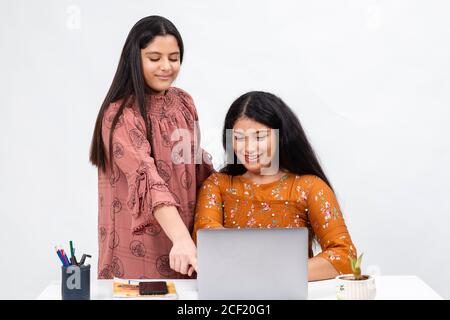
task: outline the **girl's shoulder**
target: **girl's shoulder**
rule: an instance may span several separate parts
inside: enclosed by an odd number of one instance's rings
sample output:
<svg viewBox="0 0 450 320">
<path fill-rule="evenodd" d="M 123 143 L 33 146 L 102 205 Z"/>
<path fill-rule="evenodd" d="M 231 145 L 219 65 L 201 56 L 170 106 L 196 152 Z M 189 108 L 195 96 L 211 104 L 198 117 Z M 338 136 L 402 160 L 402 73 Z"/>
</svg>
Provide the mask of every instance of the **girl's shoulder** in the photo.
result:
<svg viewBox="0 0 450 320">
<path fill-rule="evenodd" d="M 138 108 L 134 102 L 134 98 L 131 98 L 127 101 L 122 99 L 114 101 L 110 103 L 105 111 L 103 122 L 108 126 L 106 127 L 111 128 L 113 120 L 121 107 L 125 101 L 125 105 L 118 119 L 116 127 L 117 128 L 125 124 L 126 125 L 132 124 L 142 130 L 145 123 L 143 118 Z"/>
<path fill-rule="evenodd" d="M 131 97 L 127 99 L 128 100 L 122 98 L 111 102 L 107 107 L 106 110 L 107 113 L 117 113 L 120 108 L 125 104 L 124 109 L 123 107 L 123 111 L 124 113 L 126 109 L 128 112 L 132 112 L 133 110 L 137 110 L 137 107 L 134 102 L 134 98 L 132 95 Z"/>
<path fill-rule="evenodd" d="M 306 197 L 312 194 L 323 193 L 323 192 L 334 193 L 328 184 L 323 179 L 318 176 L 311 174 L 307 174 L 303 175 L 295 175 L 294 184 L 293 186 L 295 191 Z"/>
<path fill-rule="evenodd" d="M 216 186 L 221 187 L 223 186 L 230 180 L 231 176 L 227 174 L 219 172 L 214 172 L 204 181 L 203 185 L 212 184 Z"/>
<path fill-rule="evenodd" d="M 192 101 L 193 103 L 193 99 L 192 97 L 188 92 L 181 88 L 172 86 L 170 89 L 173 93 L 177 95 L 181 98 L 188 101 Z"/>
<path fill-rule="evenodd" d="M 302 174 L 304 175 L 291 174 L 293 178 L 294 184 L 296 186 L 303 189 L 304 190 L 309 190 L 315 186 L 326 184 L 320 177 L 313 174 Z"/>
<path fill-rule="evenodd" d="M 191 95 L 186 91 L 180 88 L 176 87 L 171 87 L 170 89 L 172 93 L 176 95 L 178 98 L 181 105 L 187 109 L 194 118 L 194 120 L 198 120 L 198 117 L 194 101 Z"/>
<path fill-rule="evenodd" d="M 103 121 L 107 123 L 107 124 L 111 124 L 114 118 L 118 112 L 124 102 L 123 98 L 110 103 L 109 104 L 106 108 L 103 117 Z M 118 123 L 119 125 L 123 122 L 124 118 L 125 109 L 129 109 L 127 105 L 122 112 L 118 120 L 119 121 Z"/>
<path fill-rule="evenodd" d="M 309 184 L 313 184 L 319 180 L 321 180 L 321 178 L 313 174 L 305 174 L 301 175 L 295 174 L 290 173 L 298 183 Z"/>
</svg>

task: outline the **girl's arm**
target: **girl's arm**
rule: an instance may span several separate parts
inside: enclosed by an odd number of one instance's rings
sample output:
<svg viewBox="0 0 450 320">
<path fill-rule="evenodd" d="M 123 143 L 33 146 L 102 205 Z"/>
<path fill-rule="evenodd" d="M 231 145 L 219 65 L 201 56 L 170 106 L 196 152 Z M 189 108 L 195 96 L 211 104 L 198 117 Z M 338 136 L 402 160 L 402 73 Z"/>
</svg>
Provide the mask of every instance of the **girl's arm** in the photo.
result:
<svg viewBox="0 0 450 320">
<path fill-rule="evenodd" d="M 174 270 L 183 274 L 187 274 L 191 276 L 194 270 L 197 270 L 197 266 L 196 247 L 188 231 L 177 210 L 174 206 L 158 206 L 154 212 L 154 216 L 170 240 L 172 241 L 173 245 L 169 255 L 170 267 Z"/>
<path fill-rule="evenodd" d="M 223 206 L 222 197 L 219 184 L 220 184 L 220 174 L 214 173 L 206 179 L 198 192 L 193 235 L 195 242 L 197 238 L 197 230 L 205 228 L 223 228 Z"/>
<path fill-rule="evenodd" d="M 308 281 L 314 281 L 334 278 L 340 274 L 336 270 L 332 265 L 332 264 L 325 259 L 319 256 L 308 259 Z"/>
<path fill-rule="evenodd" d="M 321 179 L 317 177 L 313 177 L 313 184 L 308 193 L 306 204 L 308 208 L 308 216 L 315 235 L 321 246 L 322 252 L 308 261 L 309 278 L 311 281 L 332 278 L 340 274 L 347 274 L 352 272 L 349 257 L 356 258 L 356 251 L 347 228 L 335 195 L 331 188 Z"/>
</svg>

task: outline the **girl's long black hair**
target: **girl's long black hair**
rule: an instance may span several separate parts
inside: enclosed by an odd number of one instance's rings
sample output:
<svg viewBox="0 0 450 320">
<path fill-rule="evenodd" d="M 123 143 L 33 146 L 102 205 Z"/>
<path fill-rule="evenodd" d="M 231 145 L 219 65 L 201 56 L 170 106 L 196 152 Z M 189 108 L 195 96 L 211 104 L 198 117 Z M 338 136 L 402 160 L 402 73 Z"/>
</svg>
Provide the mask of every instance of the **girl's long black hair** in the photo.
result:
<svg viewBox="0 0 450 320">
<path fill-rule="evenodd" d="M 180 62 L 182 62 L 184 50 L 183 42 L 180 34 L 174 24 L 164 17 L 158 16 L 148 16 L 138 21 L 133 27 L 128 35 L 124 45 L 116 72 L 109 90 L 102 104 L 98 114 L 93 134 L 90 152 L 90 162 L 105 172 L 107 159 L 112 159 L 112 134 L 121 115 L 125 107 L 131 102 L 136 103 L 145 122 L 147 135 L 147 140 L 151 143 L 151 125 L 147 118 L 145 94 L 147 90 L 147 87 L 142 70 L 141 49 L 145 48 L 157 36 L 173 35 L 176 38 L 180 53 Z M 121 101 L 118 111 L 113 119 L 110 133 L 108 158 L 106 158 L 104 146 L 102 140 L 102 120 L 107 109 L 110 103 Z M 110 164 L 112 167 L 112 160 Z"/>
<path fill-rule="evenodd" d="M 233 102 L 227 113 L 223 129 L 222 141 L 224 150 L 235 154 L 231 156 L 227 155 L 226 159 L 234 159 L 227 164 L 219 171 L 233 176 L 240 175 L 246 172 L 244 165 L 237 162 L 237 157 L 232 148 L 228 147 L 231 141 L 226 141 L 230 137 L 227 130 L 232 129 L 239 118 L 243 117 L 251 119 L 273 129 L 279 129 L 279 168 L 298 175 L 302 175 L 311 174 L 319 177 L 332 188 L 330 183 L 320 165 L 316 155 L 311 145 L 308 140 L 299 120 L 292 110 L 278 97 L 270 93 L 258 91 L 253 91 L 242 95 Z"/>
</svg>

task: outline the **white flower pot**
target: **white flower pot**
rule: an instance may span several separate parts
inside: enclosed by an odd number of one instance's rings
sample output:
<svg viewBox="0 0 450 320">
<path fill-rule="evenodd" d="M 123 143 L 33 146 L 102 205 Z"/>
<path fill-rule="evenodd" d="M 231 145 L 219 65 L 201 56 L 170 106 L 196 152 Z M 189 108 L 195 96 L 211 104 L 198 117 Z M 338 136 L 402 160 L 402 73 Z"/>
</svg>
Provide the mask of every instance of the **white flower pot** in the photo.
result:
<svg viewBox="0 0 450 320">
<path fill-rule="evenodd" d="M 336 294 L 338 300 L 370 300 L 374 299 L 376 295 L 376 291 L 375 280 L 372 275 L 363 275 L 368 278 L 364 280 L 352 280 L 347 278 L 353 278 L 353 274 L 344 274 L 336 277 Z"/>
</svg>

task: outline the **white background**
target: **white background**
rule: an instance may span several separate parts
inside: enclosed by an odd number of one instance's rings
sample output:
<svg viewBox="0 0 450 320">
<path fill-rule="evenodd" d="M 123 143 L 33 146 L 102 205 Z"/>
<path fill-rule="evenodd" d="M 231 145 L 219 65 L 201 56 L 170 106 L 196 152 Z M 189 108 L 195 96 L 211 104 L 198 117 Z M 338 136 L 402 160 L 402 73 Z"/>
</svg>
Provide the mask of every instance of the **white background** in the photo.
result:
<svg viewBox="0 0 450 320">
<path fill-rule="evenodd" d="M 298 115 L 336 191 L 350 231 L 358 250 L 365 253 L 364 266 L 367 271 L 390 275 L 417 275 L 445 298 L 450 298 L 449 216 L 450 156 L 450 3 L 446 1 L 351 0 L 291 1 L 76 1 L 46 0 L 34 1 L 2 0 L 0 4 L 0 118 L 1 174 L 0 193 L 1 209 L 0 256 L 1 298 L 35 298 L 50 281 L 60 278 L 59 262 L 53 248 L 57 243 L 68 249 L 68 240 L 74 240 L 78 255 L 89 253 L 94 255 L 92 277 L 96 276 L 97 242 L 97 170 L 88 163 L 88 152 L 95 119 L 99 108 L 113 77 L 124 41 L 133 24 L 144 16 L 155 14 L 166 16 L 179 28 L 185 42 L 186 53 L 180 76 L 175 85 L 185 89 L 193 96 L 199 113 L 204 148 L 213 154 L 216 169 L 222 162 L 220 135 L 226 110 L 234 99 L 248 90 L 266 90 L 279 95 Z"/>
</svg>

